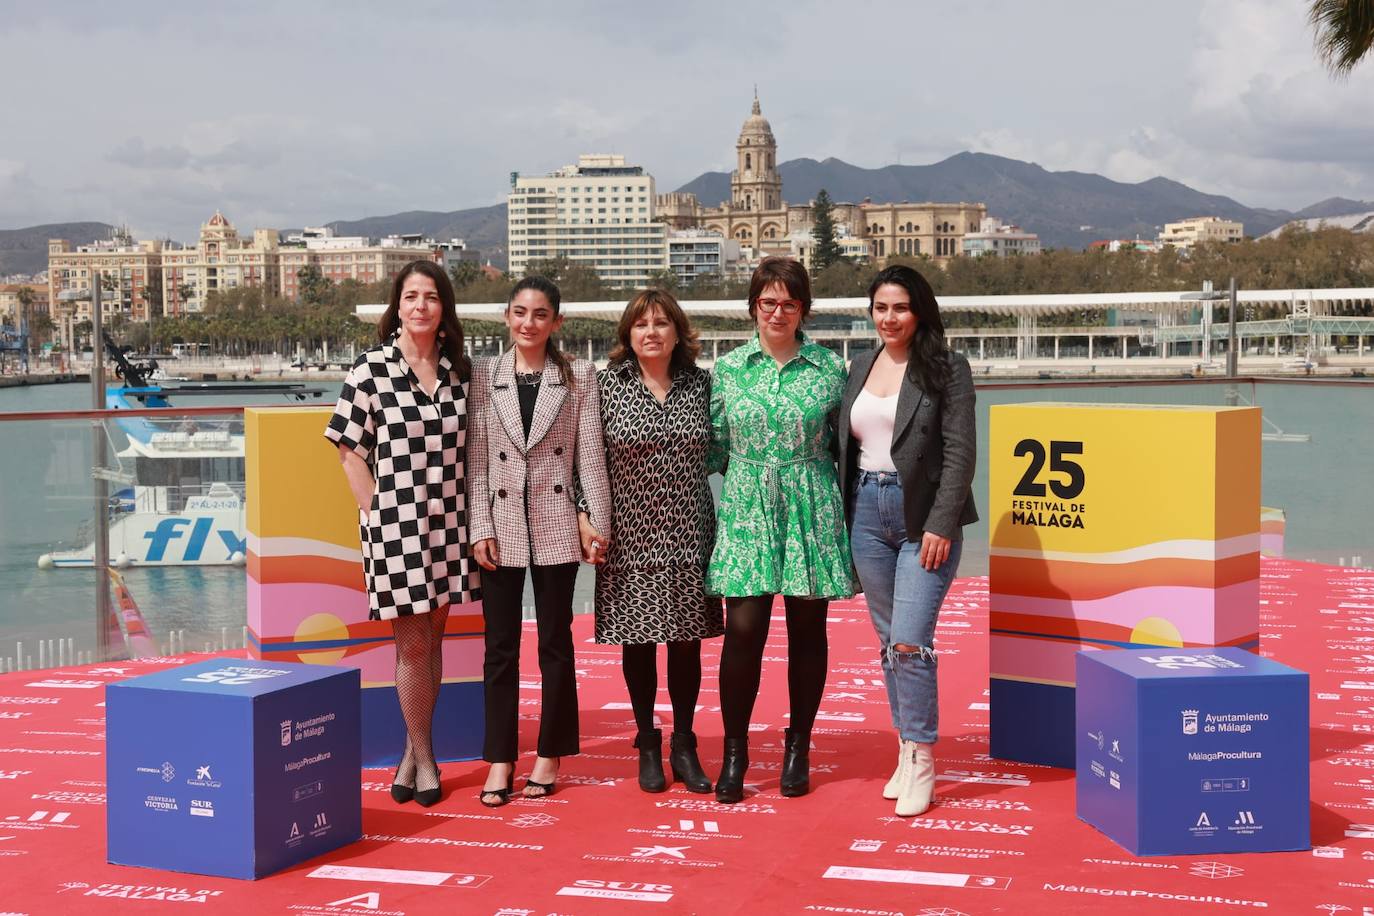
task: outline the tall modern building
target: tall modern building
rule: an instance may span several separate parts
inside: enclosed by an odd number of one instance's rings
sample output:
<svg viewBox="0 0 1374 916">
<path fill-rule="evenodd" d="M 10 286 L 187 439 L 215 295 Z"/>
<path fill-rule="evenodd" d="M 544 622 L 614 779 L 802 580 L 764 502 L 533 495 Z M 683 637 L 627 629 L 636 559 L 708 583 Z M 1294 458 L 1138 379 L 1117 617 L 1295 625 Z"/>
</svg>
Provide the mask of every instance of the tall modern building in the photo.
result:
<svg viewBox="0 0 1374 916">
<path fill-rule="evenodd" d="M 508 244 L 510 272 L 518 276 L 525 275 L 531 263 L 561 257 L 591 267 L 606 283 L 620 287 L 643 286 L 653 274 L 668 269 L 666 225 L 655 221 L 655 187 L 653 177 L 638 166 L 628 165 L 620 155 L 581 155 L 576 165 L 569 165 L 543 177 L 527 177 L 514 174 L 508 199 Z"/>
</svg>

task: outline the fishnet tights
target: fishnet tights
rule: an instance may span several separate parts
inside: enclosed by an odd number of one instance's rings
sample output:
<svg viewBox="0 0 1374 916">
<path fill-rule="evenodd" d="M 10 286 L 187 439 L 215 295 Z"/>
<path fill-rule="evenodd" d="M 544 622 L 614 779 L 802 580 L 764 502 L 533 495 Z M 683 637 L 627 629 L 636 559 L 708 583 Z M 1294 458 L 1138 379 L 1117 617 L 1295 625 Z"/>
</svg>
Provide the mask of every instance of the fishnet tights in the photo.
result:
<svg viewBox="0 0 1374 916">
<path fill-rule="evenodd" d="M 403 719 L 407 730 L 406 747 L 393 779 L 396 785 L 411 786 L 421 791 L 438 788 L 439 772 L 432 745 L 432 722 L 442 680 L 442 639 L 450 607 L 446 605 L 426 614 L 398 617 L 393 622 L 396 650 L 396 688 Z"/>
</svg>

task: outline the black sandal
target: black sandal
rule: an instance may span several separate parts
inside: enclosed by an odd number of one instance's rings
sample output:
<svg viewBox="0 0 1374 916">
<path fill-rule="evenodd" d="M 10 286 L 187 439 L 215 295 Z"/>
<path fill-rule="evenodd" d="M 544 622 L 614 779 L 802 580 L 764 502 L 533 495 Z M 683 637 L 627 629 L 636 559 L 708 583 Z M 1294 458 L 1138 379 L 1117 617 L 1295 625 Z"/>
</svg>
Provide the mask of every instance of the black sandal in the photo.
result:
<svg viewBox="0 0 1374 916">
<path fill-rule="evenodd" d="M 555 761 L 554 768 L 554 779 L 549 780 L 545 783 L 537 783 L 526 775 L 525 779 L 525 789 L 522 794 L 527 798 L 547 798 L 554 793 L 554 785 L 558 779 L 558 757 L 547 758 Z M 536 794 L 530 795 L 528 791 L 536 787 Z"/>
<path fill-rule="evenodd" d="M 510 800 L 513 790 L 513 771 L 508 778 L 507 784 L 504 788 L 496 789 L 483 789 L 479 794 L 479 800 L 482 805 L 491 808 L 497 808 L 506 805 Z M 496 801 L 487 801 L 488 796 L 496 797 Z"/>
</svg>

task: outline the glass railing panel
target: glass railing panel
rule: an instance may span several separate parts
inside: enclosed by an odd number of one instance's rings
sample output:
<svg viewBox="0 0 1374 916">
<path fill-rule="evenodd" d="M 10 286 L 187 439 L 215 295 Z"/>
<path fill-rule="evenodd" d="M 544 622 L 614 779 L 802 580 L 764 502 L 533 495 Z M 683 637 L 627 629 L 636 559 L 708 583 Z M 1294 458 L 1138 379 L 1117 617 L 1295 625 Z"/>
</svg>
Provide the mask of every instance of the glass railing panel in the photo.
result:
<svg viewBox="0 0 1374 916">
<path fill-rule="evenodd" d="M 96 513 L 92 468 L 99 440 L 105 442 L 111 560 L 143 618 L 156 651 L 241 646 L 247 599 L 246 574 L 232 548 L 247 538 L 242 513 L 232 509 L 243 504 L 242 413 L 237 407 L 187 408 L 146 417 L 124 416 L 95 420 L 51 413 L 32 420 L 16 412 L 81 410 L 90 402 L 89 388 L 81 384 L 0 391 L 0 668 L 67 662 L 97 650 L 96 577 L 89 558 Z M 983 520 L 967 529 L 961 576 L 987 574 L 988 415 L 992 405 L 1048 401 L 1067 403 L 1200 405 L 1255 404 L 1264 409 L 1262 503 L 1286 511 L 1285 554 L 1293 558 L 1374 567 L 1374 489 L 1364 480 L 1374 446 L 1374 385 L 1360 382 L 1209 380 L 1134 383 L 979 382 L 976 413 L 979 447 L 973 489 Z M 573 606 L 578 613 L 591 609 L 594 574 L 590 567 L 581 568 Z M 332 404 L 339 382 L 325 381 L 316 403 Z M 140 438 L 158 443 L 156 459 L 132 444 Z M 605 359 L 608 343 L 593 343 L 592 358 Z M 186 556 L 192 540 L 200 541 L 199 555 Z M 722 354 L 740 342 L 721 340 Z M 583 340 L 576 355 L 587 356 Z"/>
<path fill-rule="evenodd" d="M 1374 567 L 1374 491 L 1369 470 L 1374 466 L 1374 382 L 1311 380 L 1261 381 L 1255 386 L 1256 402 L 1264 410 L 1263 503 L 1284 511 L 1284 554 L 1291 558 L 1347 566 Z"/>
<path fill-rule="evenodd" d="M 85 420 L 9 420 L 0 423 L 4 446 L 0 451 L 0 531 L 0 664 L 27 667 L 73 660 L 67 651 L 99 657 L 97 587 L 111 588 L 111 611 L 129 627 L 128 602 L 137 608 L 147 632 L 139 652 L 241 645 L 246 605 L 245 555 L 246 546 L 242 412 L 200 412 Z M 110 580 L 99 581 L 94 567 L 97 504 L 106 508 L 109 563 L 123 579 L 126 608 Z M 119 657 L 128 646 L 121 631 L 112 637 L 112 653 Z M 95 468 L 102 468 L 103 498 L 98 496 Z"/>
<path fill-rule="evenodd" d="M 55 552 L 78 549 L 90 545 L 95 514 L 92 474 L 93 436 L 104 432 L 99 422 L 88 421 L 36 420 L 0 423 L 0 553 L 0 668 L 49 667 L 48 648 L 51 643 L 60 661 L 67 661 L 68 653 L 85 655 L 96 651 L 94 569 L 87 564 L 85 569 L 39 568 L 39 560 Z"/>
<path fill-rule="evenodd" d="M 136 607 L 147 633 L 138 640 L 138 654 L 242 646 L 246 608 L 243 404 L 282 405 L 298 402 L 276 390 L 219 392 L 175 396 L 176 409 L 90 411 L 91 391 L 86 383 L 0 388 L 0 668 L 36 667 L 99 657 L 100 617 L 94 556 L 97 505 L 103 506 L 108 531 L 110 567 L 122 578 L 125 613 L 121 613 L 121 593 L 111 588 L 110 606 L 116 618 L 111 645 L 115 657 L 126 651 L 130 607 Z M 327 382 L 300 392 L 309 403 L 332 404 L 339 382 Z M 104 486 L 104 498 L 97 504 L 97 486 Z"/>
</svg>

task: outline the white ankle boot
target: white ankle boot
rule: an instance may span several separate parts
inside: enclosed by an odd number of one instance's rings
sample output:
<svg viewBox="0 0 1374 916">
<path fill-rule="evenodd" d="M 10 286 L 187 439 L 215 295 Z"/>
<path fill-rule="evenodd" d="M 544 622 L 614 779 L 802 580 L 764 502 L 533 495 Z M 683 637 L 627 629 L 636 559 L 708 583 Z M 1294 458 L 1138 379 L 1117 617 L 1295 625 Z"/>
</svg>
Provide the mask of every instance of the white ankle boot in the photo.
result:
<svg viewBox="0 0 1374 916">
<path fill-rule="evenodd" d="M 897 764 L 893 774 L 887 782 L 883 790 L 883 798 L 890 800 L 895 800 L 899 797 L 901 784 L 911 756 L 903 751 L 905 743 L 899 738 L 899 746 Z"/>
<path fill-rule="evenodd" d="M 906 769 L 901 780 L 895 808 L 895 815 L 906 817 L 922 814 L 929 808 L 933 795 L 935 772 L 932 745 L 903 740 L 902 749 Z"/>
</svg>

